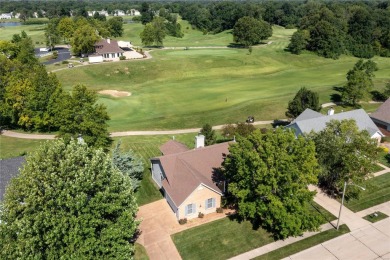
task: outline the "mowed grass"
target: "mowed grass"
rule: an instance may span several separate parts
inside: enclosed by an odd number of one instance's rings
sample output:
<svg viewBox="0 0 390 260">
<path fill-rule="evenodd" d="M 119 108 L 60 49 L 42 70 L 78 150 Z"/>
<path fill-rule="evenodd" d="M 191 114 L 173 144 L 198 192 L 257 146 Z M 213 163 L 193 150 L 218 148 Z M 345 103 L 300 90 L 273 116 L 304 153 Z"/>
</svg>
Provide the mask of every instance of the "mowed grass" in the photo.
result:
<svg viewBox="0 0 390 260">
<path fill-rule="evenodd" d="M 83 84 L 94 90 L 112 89 L 131 92 L 131 96 L 121 98 L 99 95 L 99 101 L 107 106 L 110 117 L 110 131 L 156 129 L 170 129 L 194 127 L 200 127 L 205 123 L 216 125 L 244 121 L 248 115 L 254 115 L 257 120 L 268 120 L 283 118 L 288 102 L 303 85 L 319 93 L 321 103 L 329 102 L 334 86 L 344 85 L 346 72 L 357 62 L 356 58 L 344 56 L 337 60 L 325 59 L 313 54 L 292 55 L 284 50 L 293 31 L 277 27 L 274 31 L 271 44 L 256 47 L 250 56 L 247 50 L 234 48 L 157 50 L 152 50 L 153 59 L 112 63 L 106 63 L 55 72 L 65 88 L 69 90 L 76 84 Z M 386 80 L 390 78 L 390 63 L 388 58 L 374 57 L 380 69 L 376 74 L 375 82 L 378 88 L 382 88 Z"/>
<path fill-rule="evenodd" d="M 22 139 L 9 137 L 1 135 L 0 136 L 0 159 L 4 159 L 16 157 L 25 155 L 37 149 L 45 140 L 38 140 Z"/>
<path fill-rule="evenodd" d="M 41 47 L 46 46 L 44 32 L 46 25 L 42 24 L 43 25 L 26 25 L 14 26 L 0 27 L 0 40 L 7 40 L 7 41 L 11 40 L 13 35 L 15 34 L 19 34 L 23 31 L 25 31 L 32 39 L 33 44 L 37 47 Z"/>
<path fill-rule="evenodd" d="M 283 247 L 260 256 L 252 259 L 259 260 L 279 260 L 314 246 L 329 240 L 350 232 L 349 228 L 345 224 L 340 226 L 339 230 L 331 229 L 320 233 L 302 240 Z"/>
<path fill-rule="evenodd" d="M 390 200 L 390 173 L 386 173 L 386 174 L 376 177 L 370 179 L 366 181 L 365 186 L 366 190 L 361 192 L 360 198 L 348 201 L 345 202 L 345 206 L 351 210 L 357 212 L 371 207 L 388 201 Z"/>
<path fill-rule="evenodd" d="M 183 231 L 172 235 L 172 238 L 180 254 L 183 259 L 226 259 L 264 245 L 274 242 L 273 235 L 261 228 L 254 230 L 252 224 L 248 221 L 239 222 L 234 218 L 226 218 Z M 318 205 L 316 205 L 322 213 L 321 216 L 325 216 L 322 223 L 328 223 L 326 218 L 335 219 L 332 215 Z M 320 214 L 316 210 L 313 214 Z M 309 209 L 313 207 L 308 204 Z"/>
</svg>

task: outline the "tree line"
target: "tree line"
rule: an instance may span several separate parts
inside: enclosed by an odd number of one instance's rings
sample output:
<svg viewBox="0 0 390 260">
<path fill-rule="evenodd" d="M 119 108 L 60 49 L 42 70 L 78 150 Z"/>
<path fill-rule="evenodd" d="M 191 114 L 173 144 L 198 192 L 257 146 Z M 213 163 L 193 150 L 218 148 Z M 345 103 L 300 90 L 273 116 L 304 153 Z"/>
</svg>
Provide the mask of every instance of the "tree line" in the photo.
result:
<svg viewBox="0 0 390 260">
<path fill-rule="evenodd" d="M 0 41 L 0 125 L 12 128 L 18 128 L 26 130 L 43 131 L 58 131 L 58 136 L 63 137 L 68 140 L 72 138 L 77 138 L 80 134 L 85 141 L 90 146 L 107 148 L 111 142 L 107 128 L 108 115 L 105 106 L 97 103 L 97 94 L 82 85 L 74 86 L 71 93 L 64 91 L 55 74 L 47 73 L 46 69 L 35 57 L 33 44 L 31 39 L 25 32 L 13 35 L 12 41 Z"/>
</svg>

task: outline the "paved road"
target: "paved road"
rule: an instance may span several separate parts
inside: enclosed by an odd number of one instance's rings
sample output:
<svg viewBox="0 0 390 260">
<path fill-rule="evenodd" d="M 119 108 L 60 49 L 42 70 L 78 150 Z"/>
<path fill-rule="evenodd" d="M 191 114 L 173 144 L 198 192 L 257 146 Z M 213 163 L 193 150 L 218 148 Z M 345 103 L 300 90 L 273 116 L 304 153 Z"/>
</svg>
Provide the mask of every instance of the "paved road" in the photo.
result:
<svg viewBox="0 0 390 260">
<path fill-rule="evenodd" d="M 52 59 L 42 63 L 42 64 L 47 65 L 48 65 L 70 59 L 71 57 L 70 51 L 68 47 L 62 46 L 57 46 L 51 51 L 57 51 L 58 53 L 58 58 L 56 59 Z M 34 51 L 36 56 L 39 57 L 43 56 L 50 55 L 53 53 L 51 52 L 42 52 L 41 53 L 40 48 L 35 48 Z"/>
<path fill-rule="evenodd" d="M 116 132 L 110 133 L 111 137 L 137 136 L 148 135 L 170 135 L 175 134 L 194 133 L 198 133 L 202 128 L 192 128 L 190 129 L 178 129 L 174 130 L 152 131 L 134 131 Z M 41 139 L 45 140 L 55 139 L 55 135 L 45 134 L 29 134 L 16 132 L 7 130 L 3 130 L 2 135 L 10 137 L 25 139 Z M 273 123 L 273 121 L 257 121 L 252 124 L 255 125 L 264 125 Z M 223 125 L 213 126 L 213 129 L 217 130 L 222 129 Z"/>
</svg>

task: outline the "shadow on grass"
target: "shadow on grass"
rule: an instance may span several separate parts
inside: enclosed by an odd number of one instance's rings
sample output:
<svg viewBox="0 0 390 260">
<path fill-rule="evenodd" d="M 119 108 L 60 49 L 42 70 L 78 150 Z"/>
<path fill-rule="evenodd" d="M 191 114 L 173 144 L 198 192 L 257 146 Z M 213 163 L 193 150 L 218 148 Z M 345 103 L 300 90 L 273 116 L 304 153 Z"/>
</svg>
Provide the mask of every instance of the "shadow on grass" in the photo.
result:
<svg viewBox="0 0 390 260">
<path fill-rule="evenodd" d="M 335 228 L 337 227 L 333 224 L 332 223 L 333 219 L 332 219 L 321 211 L 321 210 L 318 206 L 314 205 L 311 202 L 310 204 L 324 219 Z"/>
</svg>

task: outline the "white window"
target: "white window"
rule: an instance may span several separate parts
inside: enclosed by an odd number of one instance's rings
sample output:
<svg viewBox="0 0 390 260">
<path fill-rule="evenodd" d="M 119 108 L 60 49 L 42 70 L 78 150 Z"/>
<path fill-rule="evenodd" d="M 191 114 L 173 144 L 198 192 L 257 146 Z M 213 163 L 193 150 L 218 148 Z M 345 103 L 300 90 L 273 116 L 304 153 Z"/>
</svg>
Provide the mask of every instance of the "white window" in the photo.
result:
<svg viewBox="0 0 390 260">
<path fill-rule="evenodd" d="M 210 198 L 206 200 L 205 203 L 205 208 L 207 209 L 214 208 L 215 206 L 215 198 Z"/>
<path fill-rule="evenodd" d="M 196 204 L 194 203 L 192 204 L 188 204 L 185 208 L 185 214 L 186 216 L 189 215 L 196 213 Z"/>
</svg>

